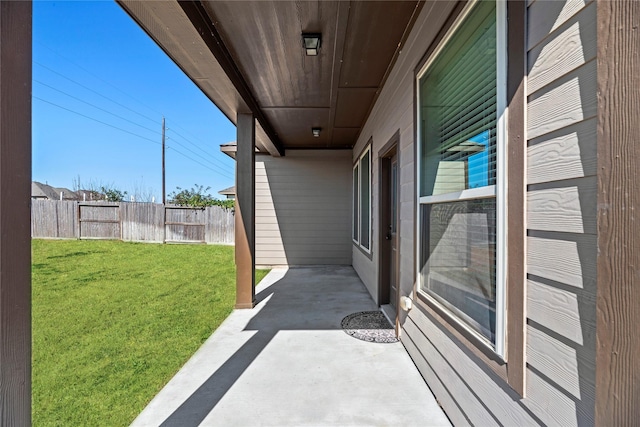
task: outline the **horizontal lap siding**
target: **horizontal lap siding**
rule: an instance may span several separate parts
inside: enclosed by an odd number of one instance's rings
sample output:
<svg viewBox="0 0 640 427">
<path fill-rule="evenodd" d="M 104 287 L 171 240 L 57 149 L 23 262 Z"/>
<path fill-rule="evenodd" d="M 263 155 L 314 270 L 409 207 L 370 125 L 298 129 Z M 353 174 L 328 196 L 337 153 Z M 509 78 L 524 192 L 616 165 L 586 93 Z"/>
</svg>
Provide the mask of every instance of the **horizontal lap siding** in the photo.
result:
<svg viewBox="0 0 640 427">
<path fill-rule="evenodd" d="M 482 367 L 482 363 L 477 360 L 465 349 L 460 347 L 450 334 L 427 314 L 417 307 L 410 312 L 409 318 L 404 325 L 404 333 L 422 350 L 422 354 L 416 356 L 426 359 L 438 376 L 443 379 L 450 392 L 457 401 L 460 408 L 456 408 L 474 425 L 484 426 L 497 425 L 518 426 L 533 425 L 536 421 L 531 418 L 526 407 L 515 398 L 515 393 L 504 388 L 501 381 Z M 448 408 L 444 409 L 449 413 Z"/>
<path fill-rule="evenodd" d="M 552 2 L 538 0 L 529 7 L 528 97 L 527 244 L 527 306 L 527 407 L 543 422 L 550 425 L 594 425 L 595 367 L 596 202 L 597 198 L 596 165 L 596 4 L 575 0 Z"/>
<path fill-rule="evenodd" d="M 593 3 L 581 1 L 537 1 L 528 2 L 527 171 L 527 244 L 528 256 L 526 349 L 527 365 L 526 398 L 519 398 L 508 385 L 423 309 L 419 301 L 403 324 L 402 341 L 418 368 L 455 425 L 588 425 L 593 423 L 593 403 L 595 256 L 596 136 L 595 8 Z M 372 295 L 377 296 L 378 244 L 379 151 L 396 132 L 400 132 L 400 285 L 402 295 L 410 295 L 414 285 L 415 244 L 414 233 L 415 202 L 414 163 L 414 70 L 456 2 L 427 2 L 424 7 L 377 101 L 353 151 L 354 161 L 369 140 L 373 141 L 372 151 L 373 249 L 371 258 L 353 247 L 353 265 Z"/>
<path fill-rule="evenodd" d="M 455 6 L 455 2 L 428 2 L 424 7 L 377 102 L 354 150 L 354 159 L 369 140 L 373 141 L 373 196 L 374 202 L 373 217 L 373 256 L 371 260 L 354 247 L 354 267 L 372 294 L 377 295 L 378 250 L 377 246 L 379 225 L 377 215 L 379 156 L 379 151 L 395 133 L 399 131 L 400 193 L 399 197 L 400 241 L 400 290 L 402 295 L 412 295 L 415 282 L 415 249 L 414 228 L 415 206 L 414 73 L 422 57 Z M 534 425 L 536 420 L 522 402 L 517 400 L 507 386 L 486 368 L 482 368 L 478 361 L 461 344 L 420 308 L 416 307 L 410 311 L 402 330 L 402 342 L 454 425 Z"/>
<path fill-rule="evenodd" d="M 351 152 L 344 150 L 288 150 L 285 157 L 256 156 L 256 265 L 314 265 L 331 264 L 346 265 L 351 264 Z"/>
</svg>

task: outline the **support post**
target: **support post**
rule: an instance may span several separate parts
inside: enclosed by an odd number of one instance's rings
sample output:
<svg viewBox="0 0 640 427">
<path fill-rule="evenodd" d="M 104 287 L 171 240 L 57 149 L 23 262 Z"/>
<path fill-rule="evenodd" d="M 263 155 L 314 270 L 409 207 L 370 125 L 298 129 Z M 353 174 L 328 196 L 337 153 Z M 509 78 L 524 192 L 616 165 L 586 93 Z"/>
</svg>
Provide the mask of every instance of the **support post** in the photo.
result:
<svg viewBox="0 0 640 427">
<path fill-rule="evenodd" d="M 31 239 L 30 235 L 31 139 L 31 124 L 32 2 L 4 0 L 0 2 L 0 425 L 31 426 Z"/>
<path fill-rule="evenodd" d="M 236 282 L 237 293 L 235 307 L 239 309 L 253 308 L 255 304 L 255 122 L 253 114 L 238 114 L 237 119 L 236 183 L 235 216 L 235 238 Z"/>
</svg>

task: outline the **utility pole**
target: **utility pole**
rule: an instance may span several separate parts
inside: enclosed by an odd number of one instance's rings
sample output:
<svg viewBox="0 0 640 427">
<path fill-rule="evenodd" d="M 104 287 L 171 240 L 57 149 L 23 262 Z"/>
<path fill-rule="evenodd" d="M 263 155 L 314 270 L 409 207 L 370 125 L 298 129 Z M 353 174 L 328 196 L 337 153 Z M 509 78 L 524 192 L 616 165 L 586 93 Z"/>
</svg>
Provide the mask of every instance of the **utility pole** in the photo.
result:
<svg viewBox="0 0 640 427">
<path fill-rule="evenodd" d="M 165 172 L 165 119 L 163 115 L 162 122 L 162 202 L 165 206 L 166 205 L 166 201 Z"/>
</svg>

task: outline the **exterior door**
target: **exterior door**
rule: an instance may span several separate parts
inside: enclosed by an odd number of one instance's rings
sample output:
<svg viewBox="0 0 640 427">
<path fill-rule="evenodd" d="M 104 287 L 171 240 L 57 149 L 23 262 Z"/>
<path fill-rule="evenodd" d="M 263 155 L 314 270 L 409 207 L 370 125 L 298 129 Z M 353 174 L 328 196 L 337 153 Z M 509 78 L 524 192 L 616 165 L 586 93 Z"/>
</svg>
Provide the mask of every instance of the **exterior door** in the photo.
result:
<svg viewBox="0 0 640 427">
<path fill-rule="evenodd" d="M 388 317 L 394 321 L 397 332 L 398 320 L 399 285 L 398 278 L 399 268 L 398 264 L 399 242 L 399 217 L 398 213 L 399 191 L 399 169 L 397 145 L 397 138 L 388 144 L 388 148 L 381 150 L 380 163 L 380 177 L 379 230 L 380 255 L 379 260 L 379 304 Z"/>
</svg>

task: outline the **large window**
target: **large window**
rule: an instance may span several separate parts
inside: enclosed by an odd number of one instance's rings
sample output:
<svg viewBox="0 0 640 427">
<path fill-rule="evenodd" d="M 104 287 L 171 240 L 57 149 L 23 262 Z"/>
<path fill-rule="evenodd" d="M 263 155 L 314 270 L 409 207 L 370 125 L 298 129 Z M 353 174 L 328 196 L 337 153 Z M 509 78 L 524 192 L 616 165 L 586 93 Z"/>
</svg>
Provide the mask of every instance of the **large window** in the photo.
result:
<svg viewBox="0 0 640 427">
<path fill-rule="evenodd" d="M 353 171 L 353 231 L 352 236 L 354 243 L 358 245 L 367 252 L 370 252 L 371 229 L 370 218 L 371 207 L 370 203 L 371 195 L 371 165 L 370 146 L 360 156 L 354 166 Z"/>
<path fill-rule="evenodd" d="M 504 51 L 502 31 L 505 27 L 502 11 L 503 2 L 478 1 L 467 6 L 440 45 L 418 75 L 418 116 L 419 148 L 418 163 L 419 189 L 419 288 L 422 294 L 450 314 L 451 318 L 476 335 L 499 353 L 503 355 L 504 337 L 504 318 L 502 272 L 503 204 L 502 150 L 504 135 L 502 120 L 504 109 Z"/>
</svg>

